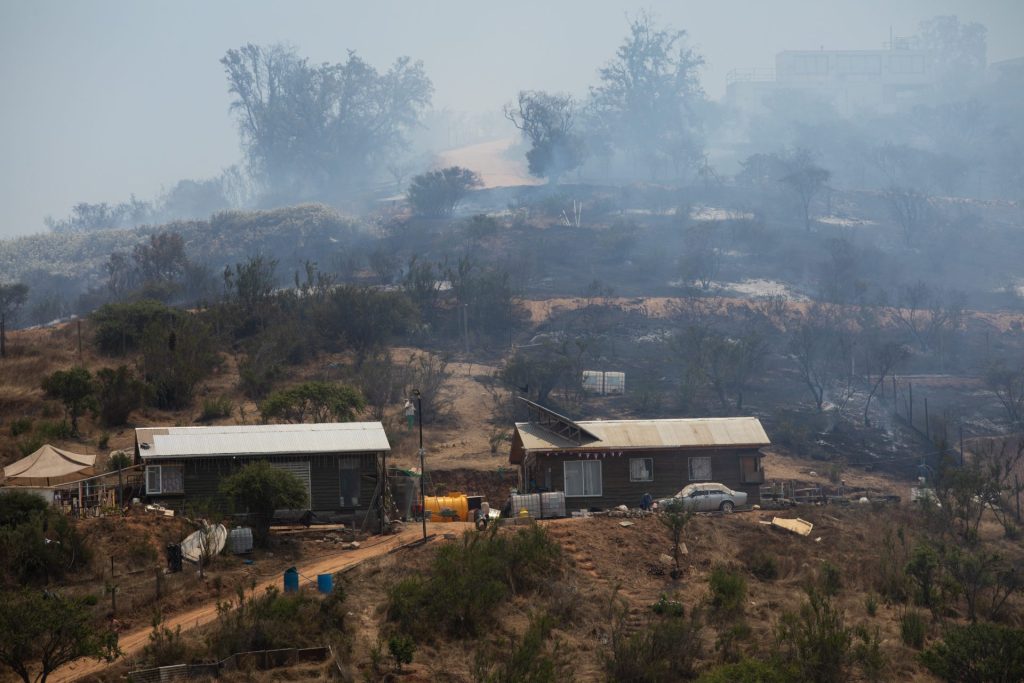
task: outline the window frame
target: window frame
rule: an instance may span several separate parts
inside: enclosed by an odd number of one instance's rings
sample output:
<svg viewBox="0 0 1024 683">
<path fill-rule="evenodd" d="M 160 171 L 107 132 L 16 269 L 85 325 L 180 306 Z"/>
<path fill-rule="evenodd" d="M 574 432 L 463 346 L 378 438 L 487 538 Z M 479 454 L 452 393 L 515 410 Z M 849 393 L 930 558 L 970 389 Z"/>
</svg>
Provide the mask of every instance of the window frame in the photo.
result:
<svg viewBox="0 0 1024 683">
<path fill-rule="evenodd" d="M 597 460 L 568 460 L 563 462 L 563 485 L 564 493 L 566 498 L 576 498 L 599 497 L 603 496 L 603 470 L 601 461 Z M 569 492 L 567 484 L 568 480 L 567 473 L 569 466 L 580 466 L 580 478 L 582 493 L 577 494 Z M 586 489 L 586 478 L 582 473 L 589 466 L 597 466 L 597 483 L 598 487 L 596 493 L 592 492 L 588 493 Z"/>
<path fill-rule="evenodd" d="M 696 456 L 688 458 L 688 469 L 689 481 L 693 482 L 704 481 L 712 481 L 714 476 L 713 473 L 712 460 L 711 456 Z M 707 465 L 707 477 L 695 477 L 694 461 L 706 461 Z"/>
<path fill-rule="evenodd" d="M 169 465 L 147 465 L 145 470 L 146 474 L 145 485 L 146 483 L 146 495 L 184 495 L 184 466 L 180 464 L 171 464 Z M 180 490 L 166 490 L 164 484 L 165 474 L 164 469 L 171 470 L 177 470 L 180 483 Z M 155 472 L 159 484 L 156 490 L 151 489 L 150 484 L 150 477 L 152 472 Z"/>
<path fill-rule="evenodd" d="M 638 458 L 629 458 L 629 472 L 630 482 L 653 482 L 654 480 L 653 464 L 654 458 L 652 457 L 640 457 Z M 645 468 L 649 474 L 649 478 L 634 478 L 633 465 L 633 461 L 649 461 L 649 466 Z"/>
</svg>

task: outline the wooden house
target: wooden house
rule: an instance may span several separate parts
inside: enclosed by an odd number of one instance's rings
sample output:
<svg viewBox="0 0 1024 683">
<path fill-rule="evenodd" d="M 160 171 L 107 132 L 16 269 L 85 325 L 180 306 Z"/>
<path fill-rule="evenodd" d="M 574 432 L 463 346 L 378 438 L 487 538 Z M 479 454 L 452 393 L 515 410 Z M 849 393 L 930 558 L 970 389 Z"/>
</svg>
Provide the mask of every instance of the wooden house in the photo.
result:
<svg viewBox="0 0 1024 683">
<path fill-rule="evenodd" d="M 516 423 L 509 462 L 518 469 L 521 493 L 564 491 L 567 510 L 608 509 L 622 504 L 637 508 L 646 492 L 655 498 L 672 496 L 691 482 L 715 482 L 748 493 L 748 504 L 759 503 L 759 486 L 764 480 L 760 449 L 771 444 L 758 419 L 749 417 L 682 419 L 574 421 L 522 398 L 529 412 L 529 421 Z"/>
<path fill-rule="evenodd" d="M 351 422 L 345 423 L 244 425 L 136 428 L 135 462 L 145 465 L 146 496 L 151 501 L 182 512 L 191 505 L 198 507 L 212 505 L 223 510 L 231 505 L 219 492 L 220 482 L 249 462 L 263 460 L 298 477 L 306 487 L 308 507 L 320 520 L 361 520 L 374 511 L 379 501 L 378 486 L 390 447 L 381 422 Z"/>
</svg>

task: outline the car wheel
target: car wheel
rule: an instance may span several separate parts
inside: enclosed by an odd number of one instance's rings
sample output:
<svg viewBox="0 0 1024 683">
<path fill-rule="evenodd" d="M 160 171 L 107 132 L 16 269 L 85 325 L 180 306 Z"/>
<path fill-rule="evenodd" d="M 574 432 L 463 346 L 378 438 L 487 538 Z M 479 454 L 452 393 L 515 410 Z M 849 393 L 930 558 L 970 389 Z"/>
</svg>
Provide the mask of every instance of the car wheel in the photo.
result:
<svg viewBox="0 0 1024 683">
<path fill-rule="evenodd" d="M 734 505 L 731 501 L 725 501 L 721 504 L 720 509 L 725 513 L 730 513 L 733 511 Z"/>
</svg>

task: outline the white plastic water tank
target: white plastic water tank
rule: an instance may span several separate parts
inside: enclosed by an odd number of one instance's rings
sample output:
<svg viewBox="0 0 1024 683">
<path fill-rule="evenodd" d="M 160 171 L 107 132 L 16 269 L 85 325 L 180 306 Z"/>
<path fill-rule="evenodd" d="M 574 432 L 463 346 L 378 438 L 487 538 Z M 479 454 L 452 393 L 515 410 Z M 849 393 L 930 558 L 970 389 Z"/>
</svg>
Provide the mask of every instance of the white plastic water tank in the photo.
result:
<svg viewBox="0 0 1024 683">
<path fill-rule="evenodd" d="M 251 528 L 247 527 L 237 527 L 230 530 L 228 537 L 228 548 L 234 554 L 246 554 L 251 552 L 253 548 L 253 537 Z"/>
</svg>

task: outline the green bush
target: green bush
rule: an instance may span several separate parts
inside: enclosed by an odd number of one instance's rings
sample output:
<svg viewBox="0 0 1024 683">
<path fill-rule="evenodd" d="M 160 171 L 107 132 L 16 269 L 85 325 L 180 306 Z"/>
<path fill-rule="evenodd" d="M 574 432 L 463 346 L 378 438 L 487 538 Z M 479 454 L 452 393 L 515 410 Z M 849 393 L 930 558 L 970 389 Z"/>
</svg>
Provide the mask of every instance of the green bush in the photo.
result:
<svg viewBox="0 0 1024 683">
<path fill-rule="evenodd" d="M 388 619 L 396 624 L 399 631 L 413 636 L 420 641 L 429 640 L 435 628 L 439 628 L 455 638 L 473 637 L 487 624 L 495 608 L 511 595 L 535 590 L 560 569 L 561 550 L 540 526 L 534 525 L 511 533 L 501 532 L 496 525 L 483 532 L 466 532 L 461 542 L 443 546 L 436 551 L 429 572 L 404 579 L 396 583 L 389 592 Z"/>
<path fill-rule="evenodd" d="M 877 615 L 878 601 L 876 593 L 870 592 L 865 598 L 865 609 L 868 616 L 873 617 Z"/>
<path fill-rule="evenodd" d="M 65 517 L 52 511 L 41 498 L 23 492 L 13 492 L 0 495 L 0 585 L 7 584 L 13 585 L 44 584 L 60 579 L 68 570 L 75 570 L 87 565 L 89 560 L 89 552 L 83 539 Z"/>
<path fill-rule="evenodd" d="M 322 602 L 315 597 L 304 593 L 283 594 L 271 586 L 261 595 L 218 604 L 218 621 L 207 639 L 211 655 L 221 658 L 237 652 L 321 645 L 338 634 L 343 624 L 341 615 L 343 599 L 326 599 Z"/>
<path fill-rule="evenodd" d="M 695 677 L 695 664 L 701 655 L 701 627 L 699 610 L 694 610 L 689 617 L 667 617 L 656 621 L 643 630 L 627 636 L 621 626 L 613 631 L 610 651 L 603 655 L 606 677 L 612 681 L 629 681 L 637 683 L 658 683 L 683 680 Z"/>
<path fill-rule="evenodd" d="M 559 683 L 572 678 L 567 675 L 567 663 L 561 655 L 558 641 L 551 638 L 552 620 L 547 614 L 535 614 L 530 617 L 529 626 L 521 638 L 510 638 L 508 643 L 493 647 L 479 647 L 476 651 L 474 661 L 474 679 L 486 683 Z"/>
<path fill-rule="evenodd" d="M 861 626 L 856 629 L 856 634 L 860 642 L 855 645 L 853 652 L 854 659 L 859 665 L 866 679 L 870 681 L 882 680 L 883 674 L 887 664 L 885 656 L 881 649 L 881 639 L 879 627 L 875 627 L 874 631 L 869 631 L 866 626 Z"/>
<path fill-rule="evenodd" d="M 158 610 L 154 615 L 152 624 L 153 628 L 149 636 L 148 642 L 143 649 L 139 665 L 144 668 L 168 666 L 178 664 L 188 663 L 193 657 L 193 652 L 181 636 L 181 625 L 172 630 L 163 624 L 162 616 Z"/>
<path fill-rule="evenodd" d="M 711 608 L 719 616 L 731 617 L 742 614 L 747 587 L 745 578 L 739 573 L 722 566 L 717 566 L 712 571 L 709 577 L 709 586 L 711 590 L 710 601 Z"/>
<path fill-rule="evenodd" d="M 844 625 L 842 613 L 832 605 L 828 597 L 811 587 L 808 593 L 808 600 L 797 614 L 787 612 L 781 617 L 776 633 L 776 639 L 784 651 L 787 664 L 794 666 L 799 674 L 797 680 L 814 681 L 818 683 L 836 683 L 847 680 L 852 634 Z"/>
<path fill-rule="evenodd" d="M 900 618 L 900 632 L 902 642 L 906 645 L 920 650 L 924 645 L 927 629 L 927 625 L 924 617 L 922 613 L 916 610 L 907 610 Z"/>
<path fill-rule="evenodd" d="M 208 422 L 216 419 L 227 418 L 231 416 L 233 409 L 233 404 L 229 397 L 223 396 L 222 397 L 210 398 L 204 399 L 201 413 L 196 422 Z"/>
<path fill-rule="evenodd" d="M 45 420 L 37 423 L 35 430 L 35 435 L 44 442 L 49 441 L 66 440 L 72 438 L 72 431 L 71 426 L 67 421 L 63 420 L 58 421 L 52 420 Z"/>
<path fill-rule="evenodd" d="M 413 656 L 416 649 L 415 641 L 411 637 L 404 635 L 395 635 L 388 639 L 388 649 L 391 656 L 395 663 L 395 671 L 401 671 L 404 664 L 410 664 L 413 660 Z"/>
<path fill-rule="evenodd" d="M 1024 629 L 979 622 L 964 626 L 954 626 L 946 630 L 941 641 L 936 643 L 920 654 L 921 662 L 934 674 L 945 681 L 958 682 L 998 683 L 1024 680 Z"/>
<path fill-rule="evenodd" d="M 819 578 L 822 592 L 829 597 L 833 597 L 837 595 L 842 587 L 842 583 L 840 570 L 834 565 L 827 561 L 823 561 L 821 568 L 821 572 Z"/>
<path fill-rule="evenodd" d="M 33 424 L 32 418 L 23 417 L 21 418 L 16 418 L 12 420 L 9 428 L 11 437 L 17 437 L 31 431 Z"/>
<path fill-rule="evenodd" d="M 697 679 L 697 683 L 790 683 L 800 679 L 794 667 L 776 659 L 764 661 L 748 658 L 744 658 L 734 663 L 719 665 L 705 672 Z"/>
<path fill-rule="evenodd" d="M 95 330 L 95 342 L 99 353 L 108 356 L 122 356 L 138 349 L 141 345 L 144 331 L 149 324 L 158 321 L 172 323 L 182 316 L 182 312 L 153 300 L 142 300 L 136 302 L 104 305 L 90 315 L 90 320 Z"/>
<path fill-rule="evenodd" d="M 675 600 L 669 600 L 665 594 L 662 594 L 657 602 L 652 605 L 652 611 L 659 616 L 668 616 L 679 617 L 684 616 L 685 611 L 683 604 Z"/>
</svg>

